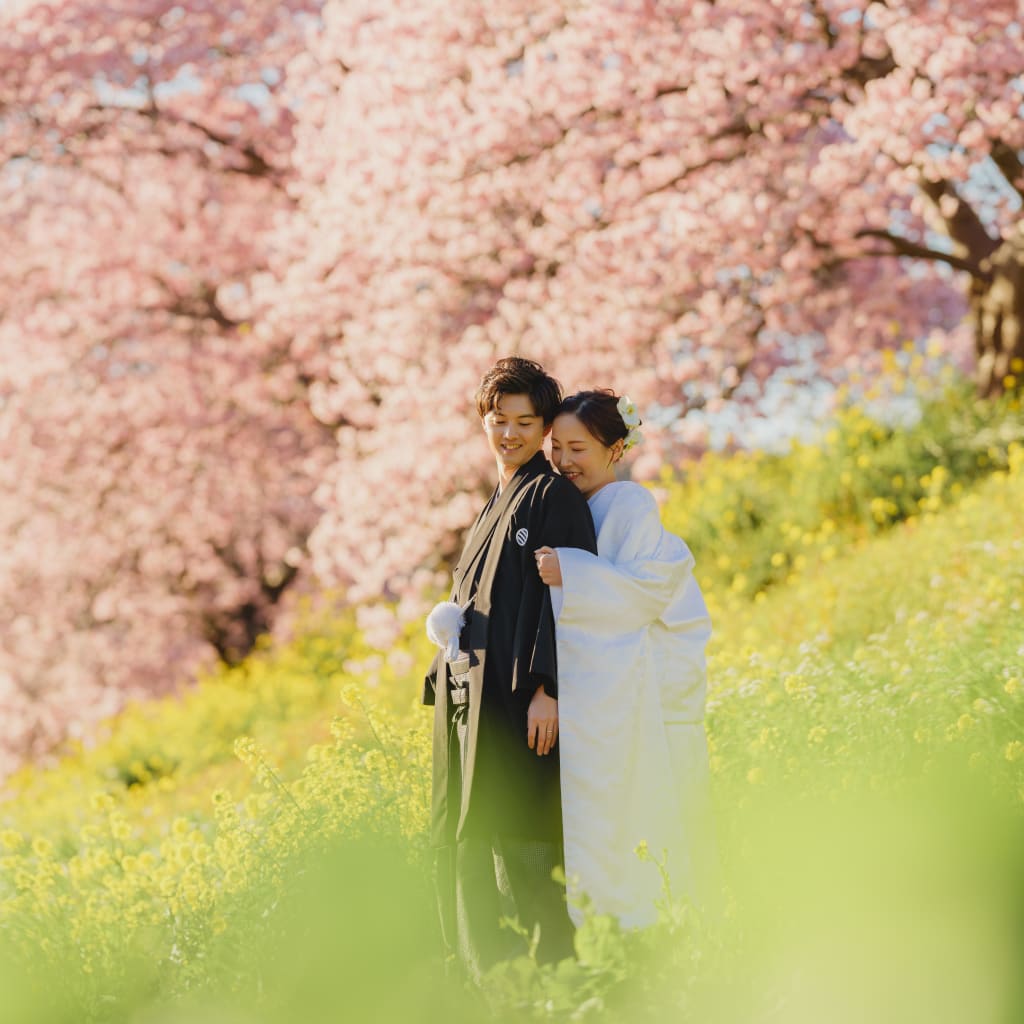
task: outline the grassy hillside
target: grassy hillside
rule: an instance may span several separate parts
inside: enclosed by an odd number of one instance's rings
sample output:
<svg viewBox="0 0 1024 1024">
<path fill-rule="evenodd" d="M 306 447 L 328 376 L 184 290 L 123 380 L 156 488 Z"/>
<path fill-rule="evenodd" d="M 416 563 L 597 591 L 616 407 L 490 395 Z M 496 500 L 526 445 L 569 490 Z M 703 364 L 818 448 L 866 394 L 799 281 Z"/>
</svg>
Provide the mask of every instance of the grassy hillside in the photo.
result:
<svg viewBox="0 0 1024 1024">
<path fill-rule="evenodd" d="M 947 416 L 901 434 L 850 411 L 817 449 L 799 448 L 786 457 L 710 458 L 684 480 L 665 476 L 665 520 L 691 541 L 714 616 L 708 724 L 724 888 L 720 909 L 703 917 L 669 902 L 659 928 L 629 937 L 597 918 L 580 933 L 578 962 L 540 971 L 526 959 L 497 972 L 487 1012 L 510 1019 L 558 1016 L 642 1020 L 680 1015 L 707 1020 L 1004 1020 L 1023 1009 L 1014 965 L 1024 951 L 1018 909 L 1024 886 L 1019 854 L 1024 818 L 1024 454 L 1013 409 L 957 433 Z M 91 749 L 72 753 L 56 770 L 22 772 L 0 812 L 0 983 L 24 1020 L 333 1020 L 366 1012 L 380 1019 L 480 1018 L 481 1006 L 440 978 L 423 845 L 430 769 L 429 714 L 414 703 L 429 649 L 416 627 L 386 656 L 367 648 L 349 619 L 314 622 L 290 645 L 269 645 L 239 669 L 205 678 L 184 697 L 131 708 Z"/>
</svg>

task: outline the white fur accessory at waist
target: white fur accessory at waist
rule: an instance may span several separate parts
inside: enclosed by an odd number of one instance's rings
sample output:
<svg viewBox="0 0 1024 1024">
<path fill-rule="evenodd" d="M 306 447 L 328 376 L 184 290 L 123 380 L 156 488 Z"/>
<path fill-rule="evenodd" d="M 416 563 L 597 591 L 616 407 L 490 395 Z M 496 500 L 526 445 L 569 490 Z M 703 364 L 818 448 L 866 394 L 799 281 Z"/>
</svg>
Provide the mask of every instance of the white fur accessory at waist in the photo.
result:
<svg viewBox="0 0 1024 1024">
<path fill-rule="evenodd" d="M 465 624 L 464 609 L 454 602 L 446 601 L 438 604 L 431 610 L 426 621 L 426 631 L 429 639 L 444 650 L 446 660 L 453 661 L 458 657 L 460 636 Z"/>
</svg>

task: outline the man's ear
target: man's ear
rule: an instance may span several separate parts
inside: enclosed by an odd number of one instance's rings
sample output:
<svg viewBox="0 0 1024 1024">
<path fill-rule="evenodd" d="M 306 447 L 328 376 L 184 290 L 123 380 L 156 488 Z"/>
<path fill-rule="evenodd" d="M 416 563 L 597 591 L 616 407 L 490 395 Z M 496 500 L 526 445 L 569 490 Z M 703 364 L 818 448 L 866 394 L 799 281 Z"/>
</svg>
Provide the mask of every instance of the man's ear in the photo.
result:
<svg viewBox="0 0 1024 1024">
<path fill-rule="evenodd" d="M 546 438 L 550 436 L 553 427 L 553 423 L 545 426 L 543 436 Z"/>
</svg>

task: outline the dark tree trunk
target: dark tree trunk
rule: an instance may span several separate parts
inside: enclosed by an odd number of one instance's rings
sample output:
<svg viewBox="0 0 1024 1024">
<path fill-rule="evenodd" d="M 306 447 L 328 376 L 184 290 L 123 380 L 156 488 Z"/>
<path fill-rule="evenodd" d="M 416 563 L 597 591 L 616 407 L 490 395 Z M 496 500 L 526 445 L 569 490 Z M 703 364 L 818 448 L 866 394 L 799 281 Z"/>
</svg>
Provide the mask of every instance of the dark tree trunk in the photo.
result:
<svg viewBox="0 0 1024 1024">
<path fill-rule="evenodd" d="M 976 366 L 975 378 L 980 396 L 988 398 L 1000 395 L 1006 390 L 1006 377 L 1015 379 L 1014 390 L 1020 390 L 1024 381 L 1021 369 L 1024 364 L 1024 229 L 1000 244 L 992 255 L 983 262 L 983 274 L 972 276 L 970 300 L 975 332 Z"/>
<path fill-rule="evenodd" d="M 263 579 L 258 598 L 231 608 L 205 611 L 201 616 L 201 627 L 205 638 L 215 649 L 222 662 L 228 665 L 237 665 L 251 652 L 260 636 L 270 632 L 278 605 L 284 593 L 297 577 L 297 567 L 290 565 L 283 565 L 274 584 Z"/>
<path fill-rule="evenodd" d="M 991 232 L 952 182 L 941 178 L 920 177 L 919 187 L 931 201 L 932 230 L 943 232 L 952 243 L 951 251 L 939 250 L 882 229 L 866 228 L 857 233 L 859 237 L 880 239 L 887 243 L 892 254 L 944 263 L 969 275 L 968 297 L 974 330 L 976 359 L 975 380 L 979 397 L 996 398 L 1007 390 L 1024 391 L 1024 221 L 1005 239 Z M 1024 168 L 1015 150 L 997 142 L 993 145 L 992 158 L 1010 186 L 1024 201 Z"/>
</svg>

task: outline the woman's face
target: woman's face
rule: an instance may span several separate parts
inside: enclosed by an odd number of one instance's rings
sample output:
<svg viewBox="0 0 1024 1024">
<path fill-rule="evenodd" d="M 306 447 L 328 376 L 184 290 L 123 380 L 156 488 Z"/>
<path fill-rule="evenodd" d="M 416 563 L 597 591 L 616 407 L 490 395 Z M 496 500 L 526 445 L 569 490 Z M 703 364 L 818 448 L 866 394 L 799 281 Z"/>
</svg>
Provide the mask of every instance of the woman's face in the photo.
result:
<svg viewBox="0 0 1024 1024">
<path fill-rule="evenodd" d="M 615 453 L 594 437 L 574 414 L 564 413 L 556 417 L 551 431 L 552 461 L 557 470 L 576 486 L 588 499 L 602 487 L 615 480 Z"/>
</svg>

